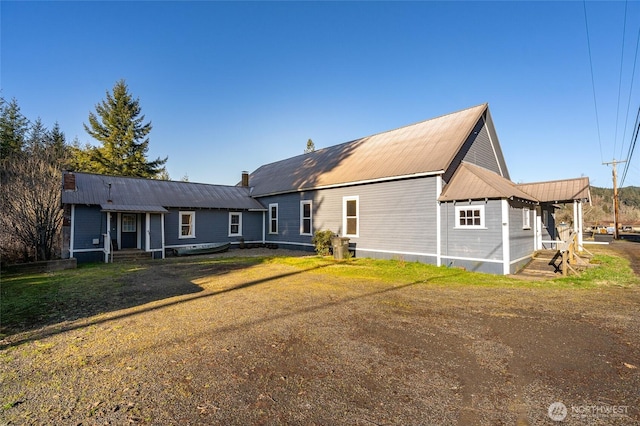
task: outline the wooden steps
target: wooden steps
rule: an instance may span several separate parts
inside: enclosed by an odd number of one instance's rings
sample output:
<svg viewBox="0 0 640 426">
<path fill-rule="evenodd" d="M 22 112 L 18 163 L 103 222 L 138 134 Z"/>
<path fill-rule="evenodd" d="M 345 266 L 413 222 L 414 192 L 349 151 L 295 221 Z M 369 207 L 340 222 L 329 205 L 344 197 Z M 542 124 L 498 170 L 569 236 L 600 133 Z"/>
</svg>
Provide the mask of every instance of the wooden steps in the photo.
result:
<svg viewBox="0 0 640 426">
<path fill-rule="evenodd" d="M 525 279 L 537 279 L 541 280 L 545 279 L 562 278 L 562 254 L 557 250 L 541 250 L 535 252 L 531 261 L 525 267 L 515 274 L 515 277 L 519 277 Z M 576 264 L 570 265 L 574 270 L 579 271 L 593 265 L 589 265 L 589 257 L 587 253 L 581 253 L 579 257 L 576 255 Z"/>
<path fill-rule="evenodd" d="M 137 249 L 125 249 L 121 250 L 113 251 L 113 262 L 116 263 L 133 262 L 141 260 L 147 260 L 151 259 L 152 253 Z"/>
<path fill-rule="evenodd" d="M 534 253 L 532 260 L 522 269 L 515 275 L 519 277 L 533 279 L 550 279 L 562 277 L 561 263 L 562 259 L 555 258 L 558 252 L 557 250 L 541 250 Z"/>
</svg>

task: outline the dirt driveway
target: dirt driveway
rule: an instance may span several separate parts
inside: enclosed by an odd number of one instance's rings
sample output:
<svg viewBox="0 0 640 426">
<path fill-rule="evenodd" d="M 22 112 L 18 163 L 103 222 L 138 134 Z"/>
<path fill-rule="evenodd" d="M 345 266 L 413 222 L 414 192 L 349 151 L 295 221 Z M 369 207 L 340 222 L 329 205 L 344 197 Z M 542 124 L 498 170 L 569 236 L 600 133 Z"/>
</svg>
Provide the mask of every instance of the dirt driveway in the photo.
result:
<svg viewBox="0 0 640 426">
<path fill-rule="evenodd" d="M 64 325 L 64 331 L 52 334 L 45 330 L 14 338 L 14 345 L 0 351 L 0 424 L 93 424 L 258 425 L 295 424 L 304 425 L 429 425 L 640 424 L 640 288 L 576 289 L 446 286 L 423 283 L 393 285 L 367 280 L 335 278 L 321 270 L 302 271 L 286 264 L 261 264 L 237 270 L 209 266 L 196 270 L 168 263 L 158 263 L 132 276 L 131 289 L 146 286 L 146 292 L 188 281 L 204 290 L 99 315 Z M 565 420 L 557 423 L 549 417 L 549 407 L 552 415 Z"/>
</svg>

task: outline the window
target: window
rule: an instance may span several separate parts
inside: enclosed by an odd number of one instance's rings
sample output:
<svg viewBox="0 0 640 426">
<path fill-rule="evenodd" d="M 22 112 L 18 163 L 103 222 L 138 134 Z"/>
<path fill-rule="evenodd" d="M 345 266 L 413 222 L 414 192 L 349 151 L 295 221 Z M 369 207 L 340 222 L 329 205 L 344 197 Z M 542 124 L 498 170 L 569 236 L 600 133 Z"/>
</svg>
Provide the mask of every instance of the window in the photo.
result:
<svg viewBox="0 0 640 426">
<path fill-rule="evenodd" d="M 484 206 L 457 206 L 455 212 L 456 210 L 456 228 L 485 228 L 484 219 Z"/>
<path fill-rule="evenodd" d="M 523 229 L 531 229 L 530 218 L 530 209 L 528 208 L 524 208 L 523 211 Z"/>
<path fill-rule="evenodd" d="M 354 196 L 350 197 L 343 197 L 343 232 L 344 236 L 349 236 L 358 237 L 359 233 L 359 196 Z"/>
<path fill-rule="evenodd" d="M 242 236 L 242 213 L 238 212 L 229 212 L 229 236 Z"/>
<path fill-rule="evenodd" d="M 179 234 L 179 238 L 195 238 L 195 212 L 192 211 L 188 212 L 179 212 L 180 227 Z"/>
<path fill-rule="evenodd" d="M 301 201 L 300 206 L 300 235 L 312 235 L 312 201 L 307 200 L 305 201 Z"/>
<path fill-rule="evenodd" d="M 122 217 L 122 232 L 136 232 L 136 215 L 134 214 L 123 214 Z"/>
<path fill-rule="evenodd" d="M 269 204 L 269 233 L 272 234 L 277 234 L 278 232 L 278 205 L 277 203 L 275 204 Z"/>
</svg>

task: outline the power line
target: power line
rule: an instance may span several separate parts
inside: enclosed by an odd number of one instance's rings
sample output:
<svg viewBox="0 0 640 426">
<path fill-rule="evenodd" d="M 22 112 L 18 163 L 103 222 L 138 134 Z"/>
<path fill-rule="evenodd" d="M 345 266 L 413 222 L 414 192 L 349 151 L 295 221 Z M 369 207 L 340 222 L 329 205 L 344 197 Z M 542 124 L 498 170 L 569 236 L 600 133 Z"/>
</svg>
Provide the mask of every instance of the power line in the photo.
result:
<svg viewBox="0 0 640 426">
<path fill-rule="evenodd" d="M 627 156 L 626 161 L 621 180 L 620 187 L 624 184 L 631 160 L 635 147 L 638 137 L 639 132 L 640 134 L 640 109 L 639 107 L 634 126 L 635 130 L 635 134 L 632 137 L 632 141 L 630 144 Z"/>
<path fill-rule="evenodd" d="M 583 6 L 588 48 L 590 68 L 593 94 L 597 130 L 599 146 L 600 150 L 601 160 L 603 162 L 602 144 L 601 139 L 599 121 L 597 103 L 595 87 L 594 77 L 592 56 L 591 51 L 589 30 L 588 23 L 586 7 L 586 0 L 583 0 Z"/>
<path fill-rule="evenodd" d="M 627 11 L 628 1 L 625 1 L 625 10 L 623 23 L 622 36 L 621 58 L 620 63 L 619 81 L 618 94 L 617 105 L 615 125 L 614 140 L 614 147 L 613 151 L 615 156 L 616 149 L 618 128 L 619 115 L 620 99 L 621 95 L 622 75 L 623 67 L 624 49 L 625 41 L 626 25 Z"/>
<path fill-rule="evenodd" d="M 640 25 L 638 31 L 634 60 L 631 77 L 631 81 L 629 93 L 627 109 L 625 117 L 625 124 L 623 130 L 623 136 L 622 140 L 624 141 L 626 136 L 626 132 L 632 95 L 633 93 L 633 86 L 635 74 L 638 55 L 638 49 L 640 45 Z M 621 155 L 622 151 L 624 144 L 621 147 Z"/>
</svg>

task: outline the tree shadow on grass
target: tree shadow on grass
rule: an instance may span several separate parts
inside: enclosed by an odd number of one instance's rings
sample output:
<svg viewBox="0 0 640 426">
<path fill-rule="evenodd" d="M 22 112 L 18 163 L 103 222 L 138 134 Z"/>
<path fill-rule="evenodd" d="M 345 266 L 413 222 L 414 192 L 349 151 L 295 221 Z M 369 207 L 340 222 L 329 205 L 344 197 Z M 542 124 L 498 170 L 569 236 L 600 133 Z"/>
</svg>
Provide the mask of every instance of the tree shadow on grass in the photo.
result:
<svg viewBox="0 0 640 426">
<path fill-rule="evenodd" d="M 127 264 L 93 264 L 74 270 L 50 274 L 4 276 L 1 289 L 0 334 L 9 337 L 0 341 L 0 348 L 15 344 L 10 336 L 19 334 L 41 336 L 27 339 L 32 340 L 62 331 L 75 328 L 74 323 L 93 316 L 125 310 L 175 297 L 202 293 L 204 289 L 193 282 L 201 278 L 214 276 L 218 277 L 263 263 L 268 257 L 236 258 L 216 258 L 195 257 L 186 259 L 169 259 L 163 262 L 149 261 Z"/>
<path fill-rule="evenodd" d="M 327 267 L 333 265 L 329 263 L 295 271 L 273 275 L 258 279 L 244 282 L 221 290 L 213 291 L 202 291 L 201 287 L 197 286 L 201 290 L 196 294 L 183 294 L 184 297 L 172 300 L 165 300 L 157 299 L 156 302 L 148 305 L 118 310 L 93 319 L 89 318 L 85 321 L 80 320 L 73 322 L 60 323 L 54 326 L 46 327 L 17 335 L 12 339 L 6 339 L 0 342 L 0 350 L 10 346 L 15 346 L 40 339 L 63 332 L 70 331 L 107 322 L 161 309 L 203 298 L 208 298 L 239 290 L 248 288 Z M 389 287 L 379 290 L 364 293 L 359 295 L 299 308 L 290 312 L 282 312 L 266 318 L 258 318 L 237 326 L 239 328 L 254 325 L 261 322 L 265 322 L 329 308 L 333 306 L 354 301 L 360 299 L 395 291 L 420 284 L 424 284 L 438 278 L 433 276 L 432 278 Z M 199 276 L 209 276 L 209 274 L 203 275 L 200 272 Z M 236 264 L 232 263 L 227 265 L 229 267 Z M 206 268 L 207 272 L 211 272 L 210 268 Z M 266 259 L 261 257 L 260 262 Z M 238 268 L 227 270 L 229 272 Z"/>
</svg>

